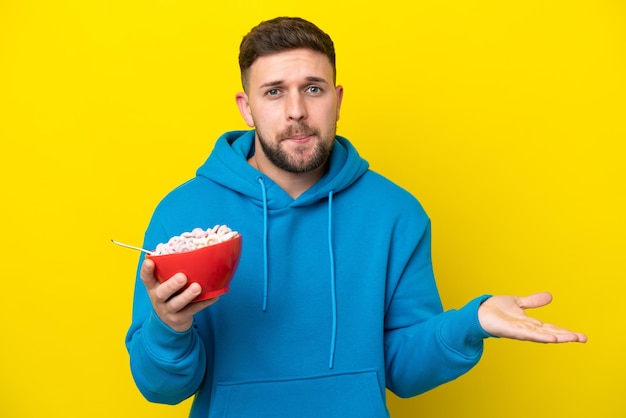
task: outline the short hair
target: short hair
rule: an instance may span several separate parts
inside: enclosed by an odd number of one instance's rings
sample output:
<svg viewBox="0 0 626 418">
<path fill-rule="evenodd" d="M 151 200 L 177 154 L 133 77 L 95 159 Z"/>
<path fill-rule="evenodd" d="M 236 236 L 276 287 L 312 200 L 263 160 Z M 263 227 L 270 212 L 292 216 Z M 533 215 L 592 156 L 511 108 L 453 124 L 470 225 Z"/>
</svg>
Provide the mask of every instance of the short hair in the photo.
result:
<svg viewBox="0 0 626 418">
<path fill-rule="evenodd" d="M 333 42 L 329 35 L 324 32 L 313 23 L 298 17 L 279 17 L 259 23 L 244 37 L 240 45 L 239 62 L 242 83 L 245 91 L 247 85 L 249 69 L 257 58 L 293 49 L 304 48 L 319 52 L 328 57 L 333 71 L 333 83 L 336 83 L 336 74 L 335 51 Z"/>
</svg>

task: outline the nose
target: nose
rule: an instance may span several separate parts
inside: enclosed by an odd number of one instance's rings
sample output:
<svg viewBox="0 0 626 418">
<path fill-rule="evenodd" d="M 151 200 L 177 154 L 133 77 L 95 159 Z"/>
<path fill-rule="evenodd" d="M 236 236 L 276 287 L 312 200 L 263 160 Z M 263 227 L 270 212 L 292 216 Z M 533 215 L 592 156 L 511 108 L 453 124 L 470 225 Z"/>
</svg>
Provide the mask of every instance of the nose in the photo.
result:
<svg viewBox="0 0 626 418">
<path fill-rule="evenodd" d="M 307 116 L 306 104 L 305 99 L 300 93 L 296 92 L 289 94 L 285 103 L 286 109 L 286 117 L 290 120 L 299 121 L 305 119 Z"/>
</svg>

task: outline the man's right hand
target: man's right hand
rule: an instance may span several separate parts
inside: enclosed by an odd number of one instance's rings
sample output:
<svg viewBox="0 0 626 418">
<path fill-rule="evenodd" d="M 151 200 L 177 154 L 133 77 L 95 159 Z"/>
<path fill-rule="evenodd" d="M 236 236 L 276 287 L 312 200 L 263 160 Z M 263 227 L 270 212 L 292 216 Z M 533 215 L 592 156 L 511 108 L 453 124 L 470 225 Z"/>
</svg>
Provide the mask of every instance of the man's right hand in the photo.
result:
<svg viewBox="0 0 626 418">
<path fill-rule="evenodd" d="M 201 293 L 201 288 L 199 284 L 193 283 L 186 289 L 179 294 L 175 294 L 182 289 L 187 282 L 186 276 L 182 273 L 177 273 L 168 280 L 162 283 L 158 281 L 154 274 L 154 261 L 145 258 L 140 271 L 140 277 L 147 290 L 154 309 L 159 318 L 166 324 L 174 330 L 180 332 L 186 331 L 193 325 L 193 315 L 216 302 L 219 297 L 192 303 L 193 299 Z"/>
</svg>

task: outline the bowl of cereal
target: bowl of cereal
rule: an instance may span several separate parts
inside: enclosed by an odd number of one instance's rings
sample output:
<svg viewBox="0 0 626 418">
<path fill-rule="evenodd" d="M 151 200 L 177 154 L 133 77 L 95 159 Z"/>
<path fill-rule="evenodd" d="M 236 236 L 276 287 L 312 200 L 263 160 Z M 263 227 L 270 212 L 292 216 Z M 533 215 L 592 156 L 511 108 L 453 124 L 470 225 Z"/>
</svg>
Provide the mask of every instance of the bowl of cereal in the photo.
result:
<svg viewBox="0 0 626 418">
<path fill-rule="evenodd" d="M 161 282 L 168 280 L 175 274 L 180 272 L 186 275 L 188 281 L 183 290 L 187 288 L 191 283 L 198 283 L 201 287 L 201 292 L 193 301 L 211 299 L 229 292 L 231 282 L 238 266 L 242 247 L 242 236 L 237 232 L 224 225 L 217 225 L 206 230 L 199 228 L 171 238 L 167 243 L 159 244 L 155 250 L 150 252 L 146 257 L 153 261 L 155 265 L 155 276 Z"/>
</svg>

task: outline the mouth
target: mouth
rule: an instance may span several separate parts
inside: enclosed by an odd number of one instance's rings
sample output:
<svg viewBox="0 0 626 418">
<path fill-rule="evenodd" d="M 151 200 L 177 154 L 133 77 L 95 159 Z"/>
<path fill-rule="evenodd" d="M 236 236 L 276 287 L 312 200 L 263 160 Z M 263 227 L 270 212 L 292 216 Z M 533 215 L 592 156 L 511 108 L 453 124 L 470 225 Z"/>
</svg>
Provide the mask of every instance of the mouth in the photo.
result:
<svg viewBox="0 0 626 418">
<path fill-rule="evenodd" d="M 286 140 L 296 142 L 305 142 L 309 140 L 314 135 L 310 134 L 296 134 L 298 135 L 293 135 L 286 138 L 284 139 Z"/>
<path fill-rule="evenodd" d="M 283 141 L 288 141 L 293 143 L 302 144 L 306 143 L 307 142 L 312 139 L 315 135 L 312 133 L 296 133 L 298 134 L 294 134 L 288 135 L 282 138 Z"/>
</svg>

